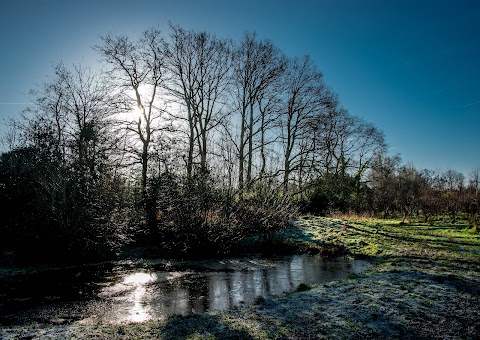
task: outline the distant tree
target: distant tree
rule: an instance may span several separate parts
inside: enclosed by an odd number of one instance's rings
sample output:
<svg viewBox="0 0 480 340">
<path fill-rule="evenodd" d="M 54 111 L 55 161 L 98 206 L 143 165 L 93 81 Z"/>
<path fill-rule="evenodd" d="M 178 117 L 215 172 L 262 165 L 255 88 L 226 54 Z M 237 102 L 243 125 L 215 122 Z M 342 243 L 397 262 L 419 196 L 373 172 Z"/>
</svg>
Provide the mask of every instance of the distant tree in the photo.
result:
<svg viewBox="0 0 480 340">
<path fill-rule="evenodd" d="M 355 183 L 355 187 L 354 194 L 357 200 L 360 199 L 362 183 L 365 179 L 366 172 L 370 167 L 375 156 L 385 152 L 386 148 L 383 134 L 376 127 L 360 118 L 350 115 L 347 110 L 338 107 L 338 104 L 335 99 L 331 108 L 327 110 L 325 115 L 318 121 L 313 138 L 315 142 L 315 151 L 311 160 L 312 167 L 317 173 L 324 173 L 330 176 L 332 175 L 341 181 L 343 177 L 348 183 L 351 177 Z"/>
<path fill-rule="evenodd" d="M 420 209 L 420 199 L 423 191 L 426 185 L 423 178 L 412 165 L 401 166 L 398 173 L 398 183 L 396 203 L 402 212 L 404 220 L 410 217 Z"/>
<path fill-rule="evenodd" d="M 385 218 L 396 209 L 394 203 L 396 198 L 397 182 L 397 172 L 401 161 L 400 156 L 388 156 L 384 154 L 378 154 L 373 161 L 369 177 L 369 183 L 372 188 L 374 198 L 373 203 L 374 210 L 378 213 L 382 213 Z"/>
<path fill-rule="evenodd" d="M 443 183 L 440 175 L 434 171 L 430 170 L 423 170 L 420 174 L 424 183 L 424 185 L 420 193 L 419 207 L 425 219 L 425 223 L 433 223 L 434 216 L 441 213 L 442 205 L 442 197 Z"/>
<path fill-rule="evenodd" d="M 469 188 L 473 189 L 475 195 L 478 195 L 480 190 L 480 168 L 478 168 L 473 170 L 472 169 L 469 180 Z"/>
<path fill-rule="evenodd" d="M 365 174 L 366 170 L 370 168 L 373 160 L 377 155 L 385 152 L 386 148 L 385 138 L 382 132 L 372 124 L 364 121 L 362 118 L 355 117 L 354 121 L 355 123 L 354 128 L 343 153 L 347 157 L 345 157 L 350 170 L 356 179 L 358 184 Z"/>
<path fill-rule="evenodd" d="M 480 189 L 480 169 L 475 169 L 470 173 L 469 183 L 466 191 L 464 194 L 464 207 L 465 211 L 468 215 L 469 223 L 475 232 L 479 231 L 478 230 L 478 226 L 480 217 L 480 197 L 479 193 Z"/>
<path fill-rule="evenodd" d="M 461 197 L 463 193 L 464 187 L 464 181 L 465 179 L 463 174 L 457 171 L 449 169 L 442 175 L 444 186 L 443 196 L 445 208 L 451 218 L 453 223 L 456 223 L 457 214 L 460 208 L 461 204 Z"/>
</svg>

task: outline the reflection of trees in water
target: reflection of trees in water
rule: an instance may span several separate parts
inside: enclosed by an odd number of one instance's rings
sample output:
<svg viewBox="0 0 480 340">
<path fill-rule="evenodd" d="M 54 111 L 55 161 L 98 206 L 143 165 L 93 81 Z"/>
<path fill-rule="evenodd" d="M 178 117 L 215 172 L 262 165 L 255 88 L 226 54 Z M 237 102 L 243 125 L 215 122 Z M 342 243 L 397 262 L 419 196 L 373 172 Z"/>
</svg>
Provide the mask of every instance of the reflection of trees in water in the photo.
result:
<svg viewBox="0 0 480 340">
<path fill-rule="evenodd" d="M 173 314 L 189 315 L 202 313 L 208 310 L 227 310 L 239 305 L 252 303 L 258 296 L 267 297 L 280 295 L 293 290 L 301 283 L 312 284 L 346 277 L 350 272 L 359 272 L 363 266 L 347 260 L 327 260 L 303 255 L 274 260 L 253 259 L 243 261 L 227 262 L 226 266 L 213 262 L 203 263 L 196 271 L 188 270 L 167 272 L 144 269 L 126 269 L 120 266 L 112 268 L 108 266 L 85 268 L 78 275 L 78 269 L 72 269 L 30 276 L 34 278 L 42 278 L 39 284 L 52 289 L 40 289 L 36 286 L 38 291 L 26 291 L 27 286 L 32 286 L 32 280 L 28 280 L 29 284 L 20 280 L 12 294 L 19 298 L 33 296 L 52 296 L 52 290 L 61 293 L 62 305 L 53 304 L 31 307 L 49 315 L 70 315 L 62 310 L 68 298 L 71 303 L 71 310 L 76 311 L 75 318 L 86 318 L 109 323 L 140 322 L 152 319 L 161 319 Z M 34 315 L 24 309 L 23 314 Z"/>
<path fill-rule="evenodd" d="M 312 284 L 323 281 L 328 281 L 344 277 L 351 271 L 352 267 L 348 261 L 338 260 L 325 261 L 317 258 L 304 256 L 292 256 L 288 260 L 280 261 L 275 261 L 275 265 L 257 265 L 261 268 L 237 270 L 231 272 L 217 271 L 195 272 L 159 272 L 155 274 L 156 282 L 148 282 L 136 288 L 128 300 L 133 302 L 128 311 L 127 321 L 141 321 L 153 318 L 162 318 L 172 314 L 188 315 L 194 313 L 200 313 L 210 310 L 227 310 L 244 303 L 252 303 L 257 296 L 267 297 L 281 295 L 293 290 L 302 283 Z"/>
<path fill-rule="evenodd" d="M 4 319 L 18 322 L 42 315 L 49 319 L 52 315 L 64 317 L 71 315 L 71 319 L 89 319 L 108 323 L 139 322 L 151 319 L 161 319 L 173 314 L 189 315 L 202 313 L 208 310 L 228 310 L 243 303 L 250 304 L 259 296 L 268 297 L 285 293 L 294 290 L 300 283 L 313 284 L 343 278 L 352 272 L 359 272 L 365 269 L 365 263 L 341 259 L 333 260 L 323 260 L 317 257 L 301 255 L 274 260 L 253 259 L 241 261 L 227 261 L 226 265 L 215 262 L 204 262 L 201 267 L 195 267 L 196 271 L 185 269 L 170 272 L 145 269 L 127 269 L 121 266 L 115 267 L 107 265 L 47 271 L 24 276 L 13 285 L 9 282 L 0 282 L 0 288 L 4 287 L 7 295 L 1 298 L 7 303 L 0 307 Z M 51 301 L 51 297 L 58 297 L 59 300 Z"/>
</svg>

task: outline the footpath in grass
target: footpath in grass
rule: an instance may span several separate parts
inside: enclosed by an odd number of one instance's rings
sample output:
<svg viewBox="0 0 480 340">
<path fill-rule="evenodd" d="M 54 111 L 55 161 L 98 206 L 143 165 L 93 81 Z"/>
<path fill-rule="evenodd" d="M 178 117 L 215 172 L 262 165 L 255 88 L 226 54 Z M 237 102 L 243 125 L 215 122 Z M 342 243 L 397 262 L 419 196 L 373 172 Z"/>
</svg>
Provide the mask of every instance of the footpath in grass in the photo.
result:
<svg viewBox="0 0 480 340">
<path fill-rule="evenodd" d="M 298 220 L 297 227 L 286 232 L 292 242 L 309 249 L 340 249 L 352 256 L 369 259 L 374 265 L 368 272 L 352 276 L 348 279 L 315 286 L 308 290 L 275 299 L 259 300 L 254 304 L 226 312 L 209 313 L 187 317 L 173 316 L 162 322 L 125 325 L 85 325 L 77 324 L 54 326 L 37 326 L 0 329 L 0 337 L 7 338 L 89 338 L 94 337 L 105 338 L 224 339 L 255 339 L 380 338 L 425 339 L 435 338 L 472 339 L 480 338 L 480 235 L 467 231 L 464 225 L 439 224 L 434 226 L 418 224 L 404 224 L 399 221 L 362 219 L 345 220 L 316 217 L 305 217 Z"/>
</svg>

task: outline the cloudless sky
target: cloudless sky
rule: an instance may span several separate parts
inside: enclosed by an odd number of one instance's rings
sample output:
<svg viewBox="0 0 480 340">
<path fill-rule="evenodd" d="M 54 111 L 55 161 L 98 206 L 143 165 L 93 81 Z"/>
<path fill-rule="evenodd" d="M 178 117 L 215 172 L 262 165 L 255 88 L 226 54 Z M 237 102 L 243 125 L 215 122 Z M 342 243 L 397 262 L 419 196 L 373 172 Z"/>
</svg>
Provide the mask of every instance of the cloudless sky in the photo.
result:
<svg viewBox="0 0 480 340">
<path fill-rule="evenodd" d="M 325 77 L 326 83 L 337 93 L 343 105 L 353 114 L 372 122 L 385 133 L 392 154 L 400 153 L 404 162 L 411 162 L 419 169 L 427 168 L 442 171 L 450 168 L 467 173 L 480 165 L 480 1 L 453 0 L 449 1 L 395 0 L 316 0 L 269 1 L 253 0 L 191 0 L 111 1 L 93 0 L 0 0 L 0 131 L 6 119 L 17 116 L 31 99 L 28 94 L 29 90 L 45 81 L 52 72 L 52 65 L 60 61 L 68 65 L 75 63 L 96 64 L 99 58 L 90 48 L 99 42 L 99 36 L 110 33 L 134 36 L 153 25 L 168 33 L 168 20 L 187 29 L 205 30 L 218 36 L 239 40 L 245 31 L 256 31 L 261 38 L 269 38 L 290 56 L 310 54 Z"/>
</svg>

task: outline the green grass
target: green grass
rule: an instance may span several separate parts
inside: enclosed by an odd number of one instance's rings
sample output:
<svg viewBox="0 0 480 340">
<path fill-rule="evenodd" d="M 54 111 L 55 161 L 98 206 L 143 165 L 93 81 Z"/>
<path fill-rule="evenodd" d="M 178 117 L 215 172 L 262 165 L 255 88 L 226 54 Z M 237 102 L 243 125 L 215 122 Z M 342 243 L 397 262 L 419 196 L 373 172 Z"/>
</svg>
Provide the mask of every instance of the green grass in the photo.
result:
<svg viewBox="0 0 480 340">
<path fill-rule="evenodd" d="M 0 328 L 0 337 L 59 338 L 107 338 L 140 339 L 144 338 L 183 339 L 253 339 L 386 338 L 419 339 L 432 338 L 471 339 L 480 338 L 480 235 L 467 230 L 466 225 L 439 223 L 432 226 L 419 223 L 405 224 L 397 220 L 357 219 L 334 219 L 315 217 L 300 218 L 296 228 L 286 231 L 289 242 L 308 249 L 325 247 L 334 244 L 343 249 L 352 256 L 369 259 L 375 266 L 365 273 L 353 275 L 348 279 L 313 286 L 308 289 L 275 299 L 260 299 L 254 304 L 226 312 L 209 313 L 189 317 L 173 316 L 164 321 L 125 325 L 83 325 L 77 324 L 56 326 Z"/>
<path fill-rule="evenodd" d="M 346 247 L 353 256 L 370 256 L 391 258 L 398 257 L 424 257 L 439 261 L 462 259 L 475 262 L 479 258 L 480 240 L 480 234 L 476 234 L 468 230 L 465 225 L 452 225 L 444 224 L 432 226 L 419 223 L 411 224 L 405 224 L 398 220 L 382 220 L 374 219 L 350 220 L 328 219 L 317 217 L 312 217 L 300 220 L 299 227 L 303 230 L 303 234 L 296 239 L 307 242 L 328 243 L 333 241 L 338 242 Z"/>
</svg>

